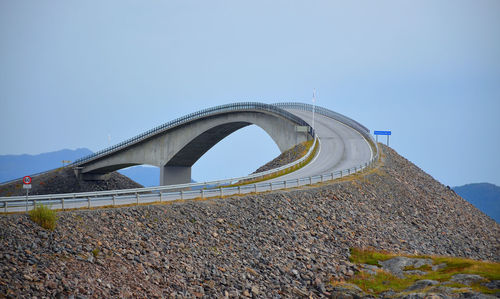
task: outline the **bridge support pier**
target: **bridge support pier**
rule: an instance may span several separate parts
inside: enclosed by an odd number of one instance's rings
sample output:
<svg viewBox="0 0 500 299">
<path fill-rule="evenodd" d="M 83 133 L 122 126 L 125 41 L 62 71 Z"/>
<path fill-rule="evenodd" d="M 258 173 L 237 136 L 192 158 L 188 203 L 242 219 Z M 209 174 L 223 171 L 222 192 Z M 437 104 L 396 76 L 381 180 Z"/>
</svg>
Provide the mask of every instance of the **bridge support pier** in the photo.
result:
<svg viewBox="0 0 500 299">
<path fill-rule="evenodd" d="M 175 166 L 164 166 L 160 168 L 160 184 L 161 186 L 178 184 L 182 184 L 191 183 L 191 167 Z"/>
</svg>

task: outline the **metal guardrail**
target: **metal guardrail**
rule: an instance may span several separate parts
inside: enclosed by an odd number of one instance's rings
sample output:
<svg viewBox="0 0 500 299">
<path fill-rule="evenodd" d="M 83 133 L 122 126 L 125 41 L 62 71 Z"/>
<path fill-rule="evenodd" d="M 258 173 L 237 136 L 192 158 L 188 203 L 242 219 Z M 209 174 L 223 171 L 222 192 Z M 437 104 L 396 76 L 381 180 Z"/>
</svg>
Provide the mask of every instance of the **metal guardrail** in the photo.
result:
<svg viewBox="0 0 500 299">
<path fill-rule="evenodd" d="M 154 128 L 136 136 L 110 147 L 97 152 L 77 160 L 73 163 L 69 165 L 74 167 L 99 158 L 144 140 L 148 138 L 173 128 L 193 121 L 212 116 L 229 112 L 244 112 L 248 111 L 269 112 L 283 117 L 301 126 L 308 126 L 307 122 L 293 114 L 277 106 L 268 104 L 253 102 L 242 102 L 240 103 L 236 103 L 217 106 L 198 111 L 176 119 Z M 314 133 L 312 129 L 309 133 L 314 137 Z"/>
<path fill-rule="evenodd" d="M 168 188 L 143 188 L 139 190 L 129 189 L 125 194 L 120 192 L 124 190 L 80 193 L 77 198 L 67 194 L 62 197 L 57 197 L 54 195 L 37 196 L 36 198 L 21 199 L 21 198 L 0 201 L 3 212 L 21 212 L 25 210 L 32 209 L 38 204 L 44 204 L 48 205 L 53 209 L 67 209 L 69 205 L 73 204 L 69 209 L 115 206 L 132 204 L 135 205 L 157 202 L 162 202 L 200 198 L 202 199 L 235 195 L 264 192 L 284 189 L 316 184 L 322 182 L 336 179 L 362 171 L 373 166 L 376 160 L 372 159 L 371 161 L 359 166 L 339 171 L 319 175 L 296 179 L 273 182 L 267 182 L 238 186 L 215 186 L 209 189 L 183 190 L 192 184 L 179 185 L 175 186 L 180 191 L 163 192 Z"/>
<path fill-rule="evenodd" d="M 16 210 L 32 208 L 38 203 L 49 204 L 54 208 L 64 209 L 69 204 L 78 205 L 89 208 L 94 206 L 116 205 L 117 201 L 121 204 L 133 203 L 137 204 L 155 201 L 168 201 L 201 197 L 200 198 L 241 194 L 252 192 L 260 192 L 307 185 L 334 179 L 358 172 L 372 166 L 378 159 L 378 150 L 368 130 L 357 122 L 337 113 L 321 107 L 315 107 L 316 112 L 332 118 L 352 127 L 365 137 L 368 141 L 375 145 L 376 153 L 371 160 L 361 165 L 351 168 L 310 177 L 269 183 L 264 182 L 234 187 L 227 186 L 241 181 L 264 176 L 281 171 L 294 166 L 310 157 L 319 139 L 315 138 L 313 144 L 306 155 L 299 160 L 278 168 L 244 177 L 201 183 L 193 183 L 169 186 L 163 186 L 132 189 L 77 193 L 28 196 L 4 197 L 0 198 L 0 208 L 7 212 L 10 208 Z M 296 109 L 312 111 L 312 105 L 297 103 L 280 103 L 275 105 L 285 109 Z M 198 189 L 196 190 L 184 190 L 186 189 Z"/>
<path fill-rule="evenodd" d="M 374 157 L 371 159 L 378 159 L 379 152 L 378 147 L 373 137 L 370 133 L 370 130 L 356 121 L 348 117 L 341 114 L 320 106 L 314 106 L 314 112 L 329 117 L 342 123 L 354 129 L 360 133 L 373 147 L 375 151 Z M 293 109 L 312 112 L 313 110 L 313 105 L 309 104 L 293 102 L 285 102 L 281 103 L 277 103 L 272 105 L 285 109 Z"/>
<path fill-rule="evenodd" d="M 299 117 L 275 105 L 253 102 L 242 102 L 217 106 L 198 111 L 176 119 L 156 127 L 117 144 L 97 152 L 78 159 L 71 164 L 64 166 L 61 168 L 76 167 L 87 162 L 100 158 L 104 156 L 120 150 L 131 145 L 142 141 L 155 135 L 192 121 L 229 112 L 239 111 L 244 112 L 253 111 L 273 113 L 291 121 L 301 126 L 308 126 L 310 127 L 308 123 Z M 33 174 L 31 176 L 36 176 L 47 173 L 60 168 L 57 168 L 46 171 Z M 0 183 L 1 186 L 15 181 L 21 180 L 21 178 L 11 180 Z M 309 134 L 314 137 L 314 130 L 310 129 Z"/>
<path fill-rule="evenodd" d="M 63 201 L 69 199 L 73 201 L 84 198 L 86 202 L 89 198 L 93 198 L 112 195 L 116 196 L 120 195 L 137 194 L 166 191 L 179 189 L 194 188 L 202 189 L 216 186 L 220 187 L 234 184 L 243 181 L 259 178 L 278 173 L 291 168 L 307 160 L 313 153 L 319 141 L 316 137 L 307 153 L 302 157 L 294 161 L 283 166 L 266 171 L 253 174 L 243 177 L 226 179 L 200 183 L 193 183 L 174 185 L 140 188 L 116 190 L 105 191 L 87 192 L 73 193 L 55 194 L 39 195 L 23 196 L 0 197 L 0 203 L 4 210 L 7 210 L 7 204 L 13 202 L 22 203 L 31 202 L 34 207 L 34 202 L 47 201 L 52 201 L 56 199 Z"/>
</svg>

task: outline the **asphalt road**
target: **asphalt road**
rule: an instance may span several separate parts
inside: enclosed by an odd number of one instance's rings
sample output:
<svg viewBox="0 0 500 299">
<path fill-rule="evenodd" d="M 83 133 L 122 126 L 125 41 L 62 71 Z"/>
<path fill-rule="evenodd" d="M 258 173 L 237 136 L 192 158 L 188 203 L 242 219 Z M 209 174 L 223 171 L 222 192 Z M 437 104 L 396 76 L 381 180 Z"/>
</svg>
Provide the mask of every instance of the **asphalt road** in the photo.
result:
<svg viewBox="0 0 500 299">
<path fill-rule="evenodd" d="M 373 155 L 372 150 L 368 142 L 359 132 L 331 118 L 316 113 L 314 126 L 318 137 L 321 143 L 320 151 L 316 158 L 307 165 L 300 169 L 287 175 L 276 178 L 270 181 L 277 181 L 288 180 L 318 175 L 329 173 L 350 168 L 357 167 L 369 161 Z M 300 117 L 312 125 L 312 112 L 290 109 L 286 109 L 290 112 Z"/>
<path fill-rule="evenodd" d="M 370 146 L 367 140 L 357 131 L 331 118 L 316 113 L 314 126 L 321 145 L 319 153 L 309 164 L 294 172 L 268 181 L 266 182 L 276 182 L 273 187 L 265 185 L 261 186 L 256 190 L 251 187 L 243 187 L 240 189 L 235 188 L 223 191 L 225 196 L 239 193 L 258 192 L 285 188 L 286 186 L 279 182 L 287 180 L 292 180 L 325 174 L 354 167 L 358 167 L 363 164 L 370 161 L 373 154 Z M 287 110 L 312 124 L 312 112 L 290 109 Z M 114 204 L 112 198 L 108 196 L 100 200 L 92 199 L 90 203 L 92 207 L 108 205 Z M 140 195 L 140 203 L 159 201 L 160 197 L 158 193 Z M 65 208 L 72 208 L 87 207 L 89 203 L 86 201 L 80 201 L 76 202 L 69 200 L 65 202 Z M 117 202 L 117 204 L 135 204 L 137 200 L 134 195 L 130 196 L 122 196 Z M 162 200 L 174 200 L 180 198 L 180 193 L 164 193 Z M 183 196 L 184 199 L 196 198 L 201 196 L 200 191 L 186 192 Z M 8 211 L 24 211 L 26 208 L 21 205 L 25 203 L 18 203 L 14 206 L 9 206 Z M 60 200 L 48 202 L 54 208 L 63 208 Z M 220 191 L 217 190 L 207 191 L 205 197 L 218 196 Z M 287 187 L 293 187 L 297 185 L 297 182 L 289 182 Z M 307 184 L 307 180 L 299 182 L 301 185 Z M 317 182 L 318 178 L 311 182 Z"/>
</svg>

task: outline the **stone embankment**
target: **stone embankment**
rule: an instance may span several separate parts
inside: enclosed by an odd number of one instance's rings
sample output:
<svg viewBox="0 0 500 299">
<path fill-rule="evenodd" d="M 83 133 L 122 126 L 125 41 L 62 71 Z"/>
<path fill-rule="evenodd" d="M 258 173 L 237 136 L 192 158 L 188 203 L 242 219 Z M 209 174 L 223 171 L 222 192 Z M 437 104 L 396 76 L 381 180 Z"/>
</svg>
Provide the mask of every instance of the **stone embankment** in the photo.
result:
<svg viewBox="0 0 500 299">
<path fill-rule="evenodd" d="M 29 195 L 56 194 L 82 192 L 124 189 L 137 188 L 144 187 L 118 172 L 113 172 L 107 175 L 107 179 L 99 181 L 88 181 L 78 180 L 74 173 L 73 169 L 69 168 L 62 168 L 32 178 L 32 188 Z M 0 197 L 5 196 L 12 196 L 25 195 L 25 189 L 23 189 L 21 180 L 0 186 Z"/>
<path fill-rule="evenodd" d="M 254 172 L 252 174 L 263 172 L 283 166 L 293 162 L 299 159 L 306 154 L 307 149 L 306 142 L 299 144 L 292 148 L 282 153 L 277 157 L 271 161 L 260 167 Z"/>
<path fill-rule="evenodd" d="M 500 260 L 500 225 L 392 150 L 384 147 L 384 165 L 365 175 L 329 184 L 302 189 L 214 200 L 181 202 L 165 205 L 145 206 L 100 210 L 60 212 L 56 230 L 48 231 L 36 225 L 25 215 L 0 215 L 0 297 L 121 298 L 125 297 L 192 298 L 234 298 L 243 297 L 266 298 L 334 298 L 338 294 L 331 282 L 351 278 L 357 269 L 348 261 L 349 249 L 353 247 L 389 250 L 394 252 L 458 256 L 495 261 Z"/>
</svg>

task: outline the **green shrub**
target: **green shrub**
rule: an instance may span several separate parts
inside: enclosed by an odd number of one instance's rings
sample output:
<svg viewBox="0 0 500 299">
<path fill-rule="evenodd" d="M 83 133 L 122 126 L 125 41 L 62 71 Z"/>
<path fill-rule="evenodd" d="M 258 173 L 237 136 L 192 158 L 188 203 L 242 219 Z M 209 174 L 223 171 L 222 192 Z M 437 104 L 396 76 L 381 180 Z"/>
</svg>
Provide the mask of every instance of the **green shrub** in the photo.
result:
<svg viewBox="0 0 500 299">
<path fill-rule="evenodd" d="M 32 210 L 29 213 L 31 220 L 38 224 L 42 227 L 46 229 L 53 230 L 55 229 L 57 218 L 57 213 L 53 210 L 51 210 L 48 206 L 41 204 L 39 205 L 38 205 Z"/>
<path fill-rule="evenodd" d="M 99 256 L 100 250 L 99 248 L 94 248 L 96 249 L 92 250 L 92 256 L 93 254 L 94 258 L 97 258 L 98 254 Z"/>
</svg>

